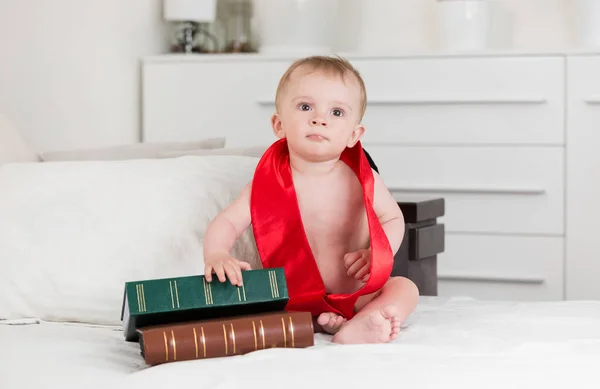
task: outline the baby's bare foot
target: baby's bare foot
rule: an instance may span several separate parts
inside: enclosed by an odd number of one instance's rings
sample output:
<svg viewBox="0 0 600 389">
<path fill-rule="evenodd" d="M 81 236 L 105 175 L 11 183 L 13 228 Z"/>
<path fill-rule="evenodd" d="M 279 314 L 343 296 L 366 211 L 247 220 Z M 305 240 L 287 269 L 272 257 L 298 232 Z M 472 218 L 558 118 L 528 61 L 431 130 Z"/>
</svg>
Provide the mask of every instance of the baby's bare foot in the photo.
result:
<svg viewBox="0 0 600 389">
<path fill-rule="evenodd" d="M 398 319 L 398 310 L 395 306 L 391 305 L 378 309 L 374 310 L 366 314 L 359 314 L 351 320 L 346 322 L 342 327 L 335 335 L 332 340 L 335 343 L 351 344 L 368 343 L 384 343 L 395 339 L 400 331 L 400 323 Z"/>
<path fill-rule="evenodd" d="M 330 334 L 334 334 L 338 332 L 342 325 L 347 321 L 344 317 L 332 312 L 326 312 L 328 313 L 323 313 L 318 316 L 317 322 L 323 329 L 325 331 Z"/>
</svg>

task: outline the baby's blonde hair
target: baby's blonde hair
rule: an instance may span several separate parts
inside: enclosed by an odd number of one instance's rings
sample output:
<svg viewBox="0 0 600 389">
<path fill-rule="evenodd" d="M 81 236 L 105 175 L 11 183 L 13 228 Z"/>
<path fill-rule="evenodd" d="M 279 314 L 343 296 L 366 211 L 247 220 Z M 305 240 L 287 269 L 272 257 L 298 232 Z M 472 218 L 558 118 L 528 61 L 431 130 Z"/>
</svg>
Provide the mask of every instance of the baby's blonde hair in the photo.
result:
<svg viewBox="0 0 600 389">
<path fill-rule="evenodd" d="M 366 110 L 366 103 L 367 99 L 364 81 L 356 68 L 347 60 L 338 56 L 331 57 L 327 56 L 310 56 L 296 61 L 291 64 L 281 78 L 278 85 L 276 93 L 275 101 L 277 109 L 279 109 L 280 100 L 286 86 L 290 79 L 293 72 L 297 69 L 306 67 L 314 71 L 324 71 L 325 73 L 340 77 L 345 80 L 348 75 L 355 78 L 359 85 L 360 89 L 360 112 L 359 121 L 362 120 Z"/>
</svg>

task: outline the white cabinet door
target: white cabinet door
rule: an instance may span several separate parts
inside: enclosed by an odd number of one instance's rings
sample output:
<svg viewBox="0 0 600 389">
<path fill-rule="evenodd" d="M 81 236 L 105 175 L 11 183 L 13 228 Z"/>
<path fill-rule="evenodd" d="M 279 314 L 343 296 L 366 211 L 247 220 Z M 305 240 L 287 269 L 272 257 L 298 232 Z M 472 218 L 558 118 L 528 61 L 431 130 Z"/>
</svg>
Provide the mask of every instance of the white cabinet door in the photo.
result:
<svg viewBox="0 0 600 389">
<path fill-rule="evenodd" d="M 600 234 L 597 223 L 600 217 L 600 56 L 582 56 L 568 59 L 568 109 L 567 152 L 566 230 L 567 241 L 566 298 L 570 300 L 577 299 L 600 299 Z"/>
<path fill-rule="evenodd" d="M 448 233 L 472 233 L 562 236 L 564 231 L 564 149 L 557 147 L 501 147 L 365 146 L 377 165 L 385 184 L 398 200 L 408 197 L 443 197 L 446 202 L 446 215 L 439 220 L 445 223 Z"/>
<path fill-rule="evenodd" d="M 144 61 L 142 76 L 143 83 L 142 92 L 143 141 L 148 142 L 187 141 L 215 137 L 226 137 L 226 147 L 247 147 L 257 145 L 268 145 L 277 139 L 273 133 L 270 122 L 274 107 L 270 105 L 261 105 L 259 98 L 265 90 L 276 90 L 278 78 L 285 69 L 287 63 L 279 62 L 266 64 L 259 60 L 234 61 L 219 58 L 202 60 L 180 60 L 167 57 L 164 61 L 159 59 Z M 278 77 L 265 77 L 270 73 L 274 73 Z"/>
<path fill-rule="evenodd" d="M 539 236 L 457 234 L 447 233 L 445 251 L 438 256 L 438 277 L 439 281 L 438 292 L 440 296 L 466 296 L 484 300 L 547 301 L 563 300 L 563 257 L 564 241 L 562 237 Z"/>
</svg>

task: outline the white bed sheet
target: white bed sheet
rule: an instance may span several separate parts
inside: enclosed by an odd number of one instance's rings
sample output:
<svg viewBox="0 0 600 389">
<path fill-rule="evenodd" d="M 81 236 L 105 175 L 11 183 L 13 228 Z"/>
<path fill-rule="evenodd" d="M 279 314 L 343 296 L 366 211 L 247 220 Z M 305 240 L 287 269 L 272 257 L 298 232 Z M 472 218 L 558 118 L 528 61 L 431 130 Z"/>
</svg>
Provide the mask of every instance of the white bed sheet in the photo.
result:
<svg viewBox="0 0 600 389">
<path fill-rule="evenodd" d="M 422 298 L 416 311 L 406 323 L 398 340 L 390 344 L 345 346 L 331 344 L 328 336 L 317 335 L 315 347 L 301 350 L 275 349 L 256 352 L 243 356 L 165 364 L 149 368 L 143 363 L 137 344 L 125 342 L 119 329 L 47 323 L 25 325 L 0 325 L 0 389 L 41 388 L 161 388 L 192 387 L 196 389 L 213 388 L 315 388 L 360 387 L 375 384 L 412 388 L 562 388 L 566 387 L 600 388 L 600 347 L 600 302 L 486 302 L 469 299 Z"/>
</svg>

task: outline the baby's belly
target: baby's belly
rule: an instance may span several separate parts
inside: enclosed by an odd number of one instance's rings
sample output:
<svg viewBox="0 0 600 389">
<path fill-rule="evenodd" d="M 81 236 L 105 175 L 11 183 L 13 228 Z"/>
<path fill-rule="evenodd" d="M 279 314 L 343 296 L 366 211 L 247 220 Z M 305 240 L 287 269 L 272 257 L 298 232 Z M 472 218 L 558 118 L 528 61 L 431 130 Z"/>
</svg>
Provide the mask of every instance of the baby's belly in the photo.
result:
<svg viewBox="0 0 600 389">
<path fill-rule="evenodd" d="M 315 251 L 315 259 L 321 275 L 327 293 L 352 293 L 361 287 L 363 283 L 355 278 L 348 276 L 344 261 L 344 255 L 351 251 L 355 251 L 359 248 L 352 247 L 348 245 L 336 244 L 326 244 L 324 241 Z M 368 248 L 368 238 L 363 246 Z"/>
</svg>

